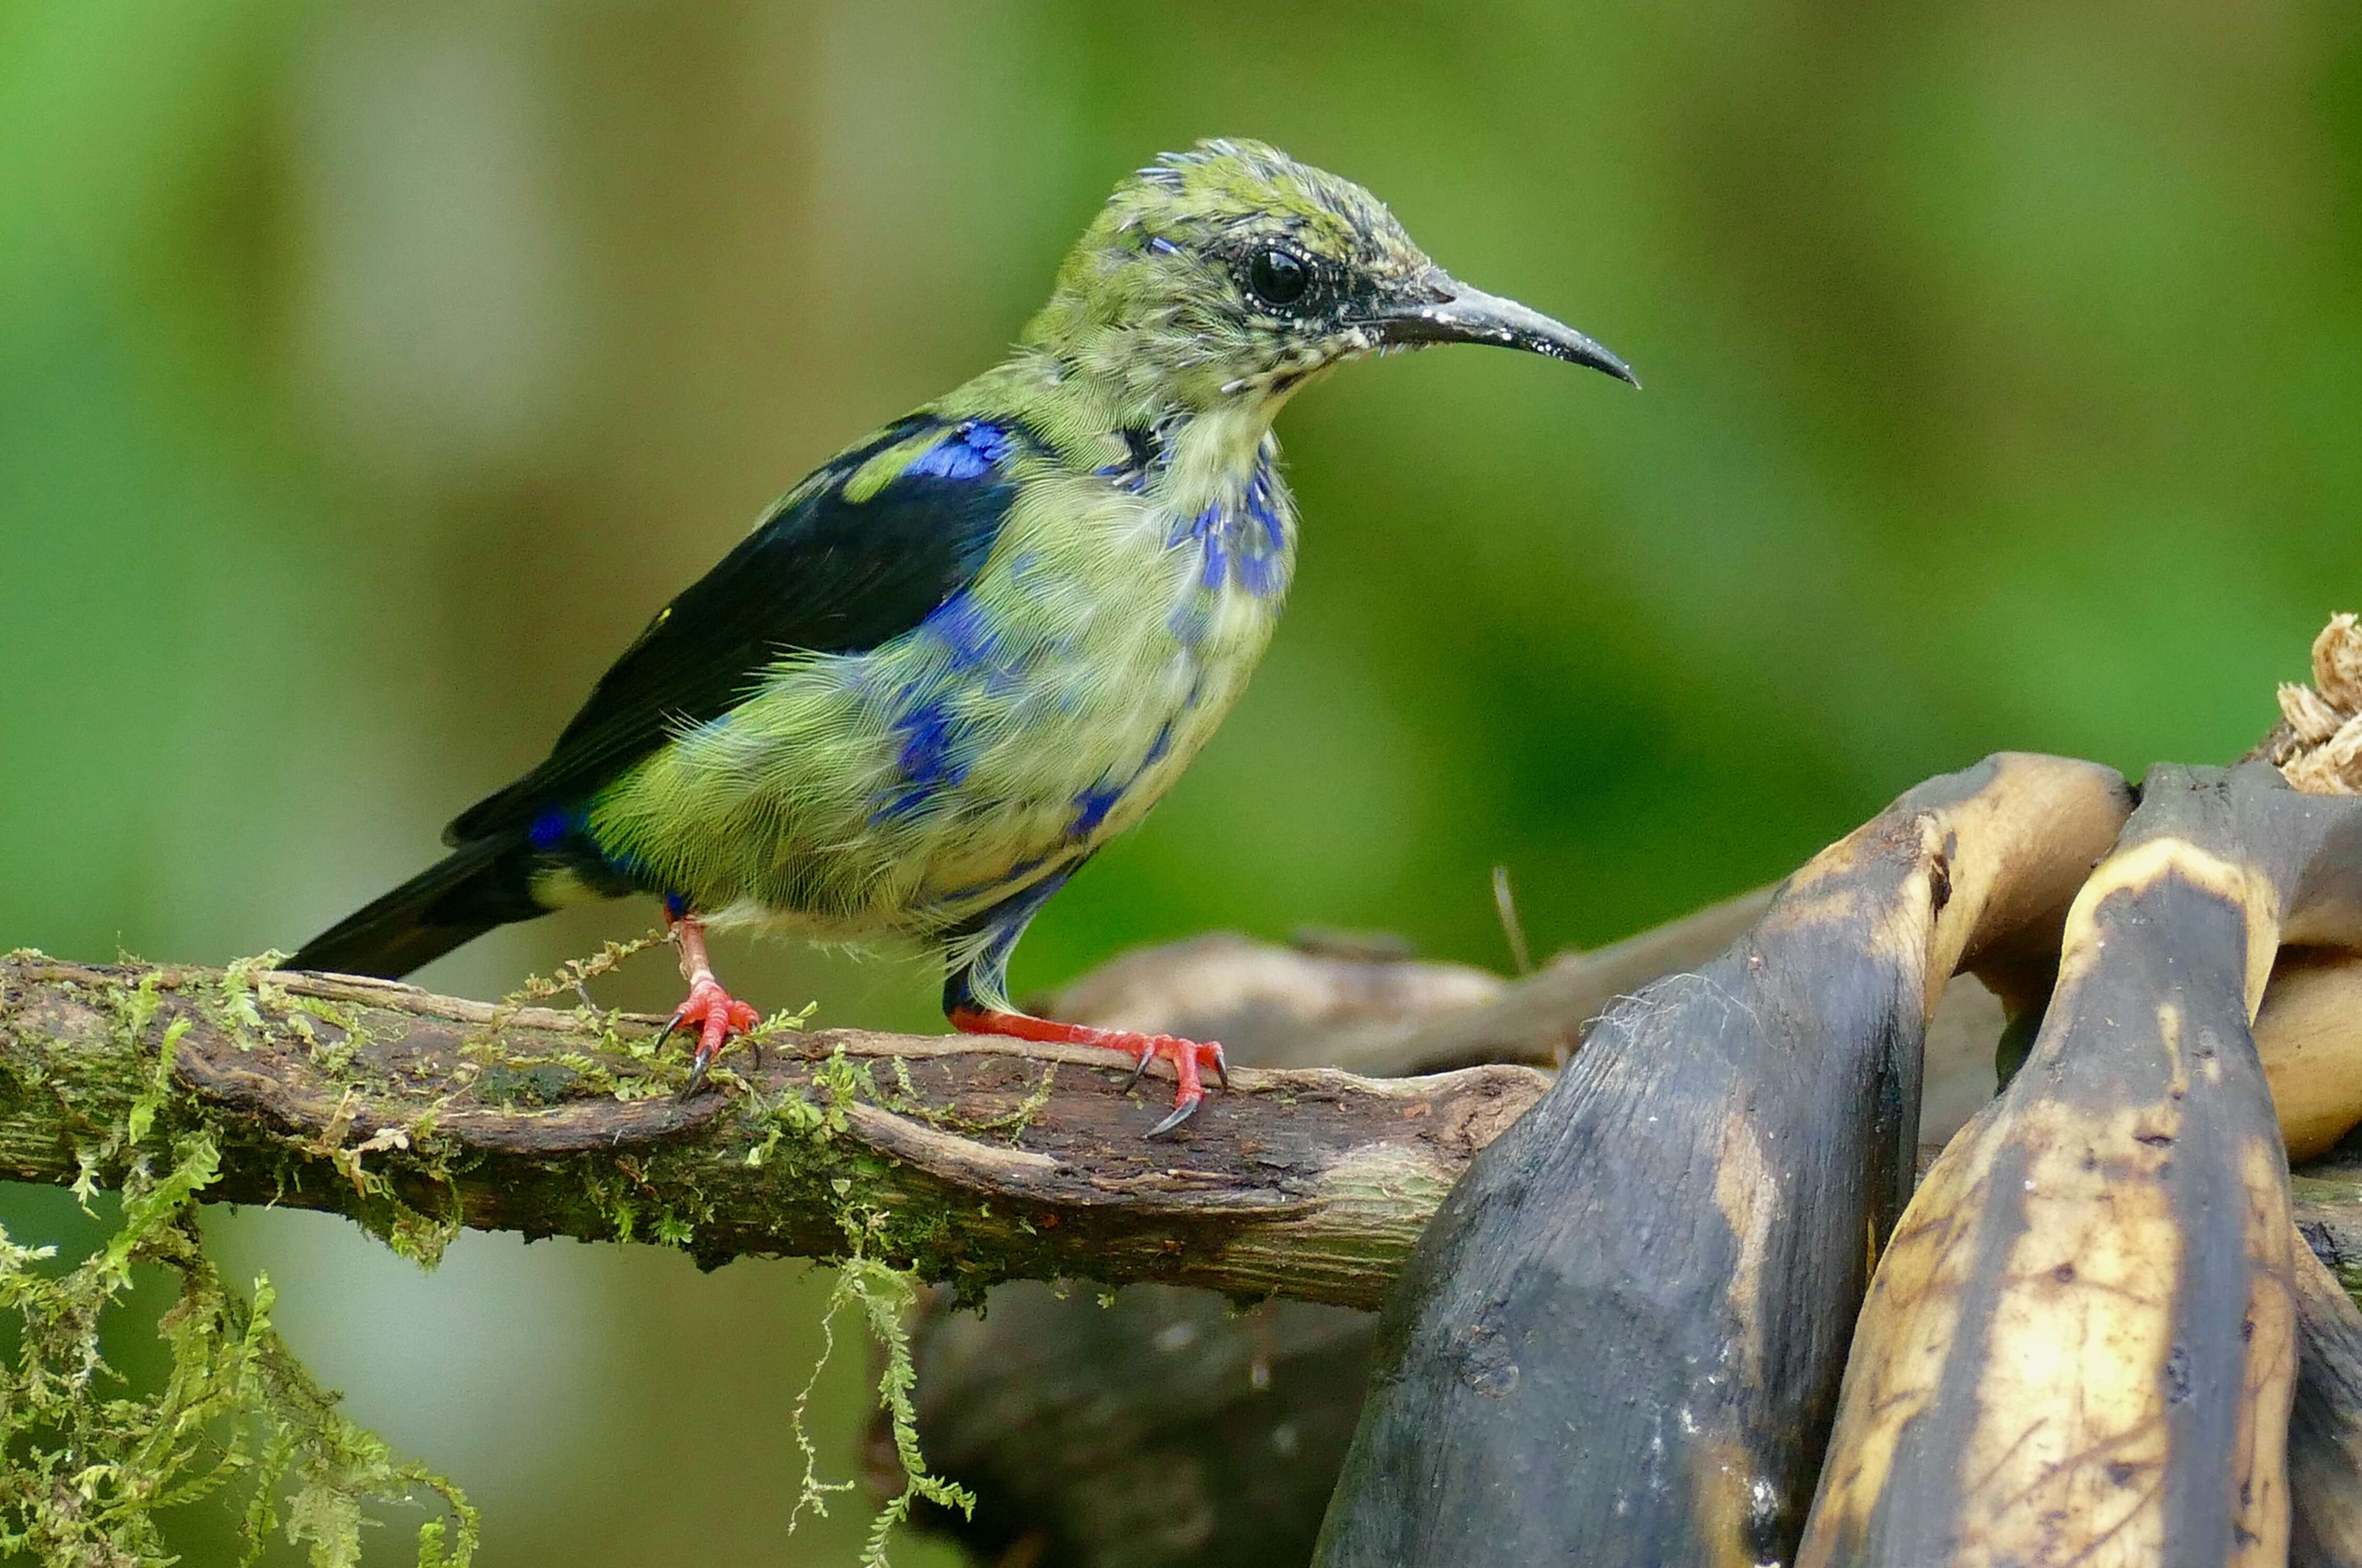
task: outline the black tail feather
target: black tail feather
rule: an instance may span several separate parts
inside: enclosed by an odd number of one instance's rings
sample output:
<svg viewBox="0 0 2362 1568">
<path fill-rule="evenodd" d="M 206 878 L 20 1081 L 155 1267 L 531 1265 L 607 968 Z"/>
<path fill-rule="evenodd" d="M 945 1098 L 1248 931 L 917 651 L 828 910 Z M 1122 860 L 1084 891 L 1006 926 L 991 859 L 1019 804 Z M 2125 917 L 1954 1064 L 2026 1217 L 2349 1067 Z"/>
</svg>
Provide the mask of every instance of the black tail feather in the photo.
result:
<svg viewBox="0 0 2362 1568">
<path fill-rule="evenodd" d="M 463 845 L 448 856 L 313 939 L 286 962 L 285 968 L 398 978 L 491 929 L 548 912 L 532 894 L 535 855 L 523 834 L 500 834 Z"/>
</svg>

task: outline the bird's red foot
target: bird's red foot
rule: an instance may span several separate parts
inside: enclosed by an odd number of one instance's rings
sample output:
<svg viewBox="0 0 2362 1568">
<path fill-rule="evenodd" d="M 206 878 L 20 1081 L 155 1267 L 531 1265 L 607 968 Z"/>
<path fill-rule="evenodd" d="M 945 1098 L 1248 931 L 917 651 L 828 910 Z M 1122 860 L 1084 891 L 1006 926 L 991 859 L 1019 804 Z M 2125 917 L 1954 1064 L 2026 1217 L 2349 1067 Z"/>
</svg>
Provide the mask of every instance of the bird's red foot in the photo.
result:
<svg viewBox="0 0 2362 1568">
<path fill-rule="evenodd" d="M 728 995 L 712 973 L 701 921 L 694 916 L 668 910 L 668 936 L 679 948 L 681 974 L 690 988 L 687 998 L 675 1011 L 656 1043 L 659 1045 L 682 1028 L 696 1028 L 699 1036 L 690 1077 L 678 1098 L 688 1099 L 701 1087 L 706 1072 L 730 1035 L 749 1032 L 760 1021 L 760 1010 Z"/>
<path fill-rule="evenodd" d="M 1123 1087 L 1127 1091 L 1139 1081 L 1150 1062 L 1161 1056 L 1173 1063 L 1178 1082 L 1174 1110 L 1146 1134 L 1149 1139 L 1162 1138 L 1176 1131 L 1193 1116 L 1204 1098 L 1202 1069 L 1210 1066 L 1225 1088 L 1230 1086 L 1223 1050 L 1220 1043 L 1040 1019 L 1018 1012 L 963 1007 L 947 1015 L 954 1027 L 963 1032 L 1002 1035 L 1038 1042 L 1079 1044 L 1115 1051 L 1133 1058 L 1133 1071 Z"/>
<path fill-rule="evenodd" d="M 731 1035 L 746 1033 L 759 1022 L 762 1015 L 753 1005 L 733 999 L 710 974 L 693 982 L 688 998 L 673 1013 L 657 1043 L 682 1029 L 695 1029 L 699 1035 L 689 1081 L 681 1091 L 681 1099 L 693 1095 L 701 1085 L 708 1068 Z"/>
</svg>

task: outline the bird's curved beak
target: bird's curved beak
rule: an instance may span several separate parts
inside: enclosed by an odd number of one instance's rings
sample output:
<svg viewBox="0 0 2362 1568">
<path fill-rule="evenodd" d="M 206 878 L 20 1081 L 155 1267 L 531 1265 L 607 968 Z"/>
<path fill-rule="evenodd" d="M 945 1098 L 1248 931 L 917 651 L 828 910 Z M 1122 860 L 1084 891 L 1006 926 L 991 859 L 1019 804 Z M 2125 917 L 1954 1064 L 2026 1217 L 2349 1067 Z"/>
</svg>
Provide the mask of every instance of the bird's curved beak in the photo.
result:
<svg viewBox="0 0 2362 1568">
<path fill-rule="evenodd" d="M 1638 388 L 1640 381 L 1622 359 L 1595 340 L 1517 302 L 1446 279 L 1440 285 L 1450 293 L 1441 300 L 1398 304 L 1384 310 L 1374 319 L 1381 343 L 1391 347 L 1451 342 L 1494 345 L 1523 350 L 1601 370 Z"/>
</svg>

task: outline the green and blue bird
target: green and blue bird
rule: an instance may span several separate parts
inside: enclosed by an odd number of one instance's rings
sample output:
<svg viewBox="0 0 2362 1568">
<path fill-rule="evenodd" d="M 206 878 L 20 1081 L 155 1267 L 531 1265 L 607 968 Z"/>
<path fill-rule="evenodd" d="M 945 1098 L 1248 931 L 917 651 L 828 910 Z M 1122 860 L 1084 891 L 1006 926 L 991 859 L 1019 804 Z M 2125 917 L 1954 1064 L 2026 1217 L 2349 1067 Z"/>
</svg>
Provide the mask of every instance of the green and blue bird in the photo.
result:
<svg viewBox="0 0 2362 1568">
<path fill-rule="evenodd" d="M 915 938 L 945 955 L 944 1011 L 957 1030 L 1099 1046 L 1175 1065 L 1176 1106 L 1149 1135 L 1170 1133 L 1198 1109 L 1204 1068 L 1223 1069 L 1220 1045 L 1036 1020 L 1009 1003 L 1005 967 L 1025 925 L 1099 848 L 1142 820 L 1236 702 L 1271 636 L 1293 573 L 1297 523 L 1271 425 L 1292 394 L 1346 359 L 1447 341 L 1509 346 L 1636 381 L 1622 360 L 1585 336 L 1519 304 L 1461 284 L 1432 262 L 1373 194 L 1254 141 L 1216 140 L 1161 159 L 1122 182 L 1059 271 L 1053 293 L 1002 363 L 833 457 L 788 493 L 718 565 L 664 608 L 602 678 L 543 763 L 450 823 L 447 857 L 305 944 L 289 966 L 397 977 L 491 929 L 590 898 L 659 897 L 690 991 L 671 1022 L 696 1034 L 692 1088 L 726 1040 L 757 1020 L 712 975 L 706 927 L 764 926 L 833 943 Z"/>
</svg>

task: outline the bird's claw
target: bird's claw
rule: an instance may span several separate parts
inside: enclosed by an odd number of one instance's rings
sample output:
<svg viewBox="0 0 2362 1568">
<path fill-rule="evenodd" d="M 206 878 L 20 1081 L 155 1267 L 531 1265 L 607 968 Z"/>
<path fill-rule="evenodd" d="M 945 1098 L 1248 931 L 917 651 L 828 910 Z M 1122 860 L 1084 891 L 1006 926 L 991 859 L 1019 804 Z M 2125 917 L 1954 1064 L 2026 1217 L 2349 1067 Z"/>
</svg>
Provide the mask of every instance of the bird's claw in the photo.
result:
<svg viewBox="0 0 2362 1568">
<path fill-rule="evenodd" d="M 689 1079 L 677 1098 L 685 1099 L 696 1094 L 703 1085 L 708 1069 L 731 1035 L 749 1032 L 761 1020 L 758 1009 L 730 997 L 718 982 L 708 977 L 693 982 L 688 998 L 676 1010 L 657 1040 L 659 1047 L 678 1031 L 693 1025 L 699 1032 Z"/>
<path fill-rule="evenodd" d="M 1173 1062 L 1178 1080 L 1175 1110 L 1145 1135 L 1155 1140 L 1172 1133 L 1190 1120 L 1204 1099 L 1201 1068 L 1210 1065 L 1226 1090 L 1230 1086 L 1225 1055 L 1220 1044 L 1040 1018 L 1010 1010 L 963 1005 L 948 1010 L 948 1021 L 962 1032 L 999 1035 L 1037 1042 L 1077 1044 L 1122 1053 L 1132 1057 L 1132 1068 L 1120 1092 L 1128 1092 L 1140 1083 L 1149 1064 L 1160 1055 Z"/>
<path fill-rule="evenodd" d="M 1175 1132 L 1191 1120 L 1204 1100 L 1201 1093 L 1180 1100 L 1173 1110 L 1143 1135 L 1146 1141 L 1161 1141 Z"/>
<path fill-rule="evenodd" d="M 1161 1140 L 1183 1127 L 1195 1114 L 1205 1098 L 1199 1070 L 1210 1065 L 1225 1090 L 1230 1088 L 1225 1054 L 1218 1043 L 1191 1041 L 1164 1034 L 1142 1037 L 1132 1070 L 1121 1088 L 1127 1093 L 1140 1083 L 1150 1062 L 1162 1055 L 1174 1063 L 1178 1079 L 1175 1109 L 1144 1135 L 1147 1140 Z"/>
</svg>

